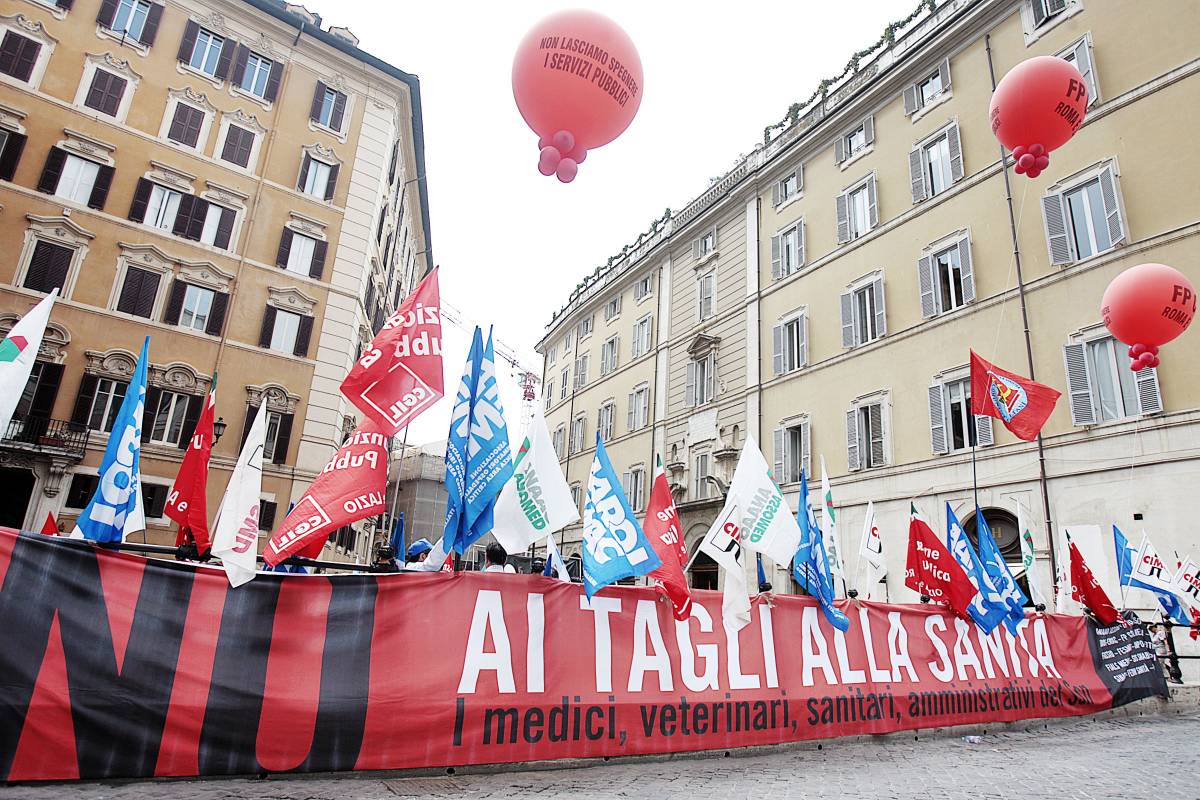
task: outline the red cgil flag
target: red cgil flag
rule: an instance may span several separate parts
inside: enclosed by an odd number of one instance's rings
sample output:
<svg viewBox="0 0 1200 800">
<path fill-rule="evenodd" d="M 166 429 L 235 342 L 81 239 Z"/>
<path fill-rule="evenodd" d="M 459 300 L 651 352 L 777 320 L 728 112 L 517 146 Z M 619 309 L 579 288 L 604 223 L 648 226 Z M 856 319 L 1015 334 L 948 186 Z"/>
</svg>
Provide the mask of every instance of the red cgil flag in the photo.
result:
<svg viewBox="0 0 1200 800">
<path fill-rule="evenodd" d="M 970 622 L 968 608 L 978 592 L 963 569 L 946 546 L 919 515 L 913 504 L 910 517 L 909 546 L 905 577 L 905 585 L 935 602 L 948 605 L 955 614 Z"/>
<path fill-rule="evenodd" d="M 267 564 L 274 566 L 295 554 L 313 558 L 319 554 L 330 533 L 344 526 L 384 511 L 388 463 L 387 438 L 372 419 L 365 419 L 334 455 L 284 520 L 282 525 L 271 537 L 262 555 Z"/>
<path fill-rule="evenodd" d="M 663 564 L 648 575 L 659 592 L 671 602 L 675 619 L 683 621 L 690 617 L 692 599 L 683 568 L 688 560 L 677 512 L 663 468 L 660 456 L 657 464 L 643 525 L 643 530 Z"/>
<path fill-rule="evenodd" d="M 1061 393 L 1051 387 L 1009 372 L 992 364 L 971 351 L 970 356 L 971 396 L 972 414 L 985 415 L 1000 419 L 1007 429 L 1023 440 L 1034 441 L 1051 413 Z"/>
<path fill-rule="evenodd" d="M 1082 555 L 1075 543 L 1069 542 L 1070 563 L 1071 597 L 1085 606 L 1105 625 L 1112 625 L 1120 620 L 1120 615 L 1084 560 Z"/>
<path fill-rule="evenodd" d="M 341 384 L 341 392 L 369 418 L 374 420 L 385 436 L 393 436 L 444 395 L 441 347 L 441 322 L 438 271 L 435 267 L 387 321 Z"/>
<path fill-rule="evenodd" d="M 58 525 L 52 511 L 50 511 L 44 524 L 40 532 L 45 535 L 54 536 L 59 535 Z"/>
<path fill-rule="evenodd" d="M 179 525 L 175 546 L 181 545 L 190 538 L 195 541 L 199 554 L 209 550 L 212 542 L 208 525 L 206 496 L 208 472 L 214 436 L 214 420 L 216 381 L 214 375 L 214 380 L 164 508 L 164 515 L 173 520 Z"/>
</svg>

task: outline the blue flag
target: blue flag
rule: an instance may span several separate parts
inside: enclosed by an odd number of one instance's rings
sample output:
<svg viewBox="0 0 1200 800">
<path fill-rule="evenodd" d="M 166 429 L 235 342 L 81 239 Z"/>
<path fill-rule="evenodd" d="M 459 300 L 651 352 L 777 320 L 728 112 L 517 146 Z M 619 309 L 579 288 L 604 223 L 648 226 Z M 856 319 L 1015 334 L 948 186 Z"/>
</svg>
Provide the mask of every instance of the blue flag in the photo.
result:
<svg viewBox="0 0 1200 800">
<path fill-rule="evenodd" d="M 828 559 L 821 531 L 810 503 L 806 474 L 801 470 L 798 518 L 801 530 L 799 547 L 793 559 L 793 574 L 797 582 L 812 596 L 817 600 L 827 620 L 836 628 L 844 632 L 849 628 L 849 619 L 834 604 L 835 592 L 828 564 Z"/>
<path fill-rule="evenodd" d="M 762 591 L 762 587 L 767 581 L 761 553 L 757 555 L 757 571 L 759 587 L 760 591 Z"/>
<path fill-rule="evenodd" d="M 404 511 L 399 511 L 395 522 L 390 542 L 393 551 L 399 558 L 404 552 L 404 542 L 405 524 Z"/>
<path fill-rule="evenodd" d="M 138 524 L 136 520 L 140 493 L 140 447 L 147 382 L 148 338 L 146 337 L 136 366 L 111 432 L 99 471 L 100 480 L 95 493 L 76 523 L 77 529 L 84 538 L 99 542 L 121 542 L 131 523 Z M 145 526 L 143 521 L 137 529 Z"/>
<path fill-rule="evenodd" d="M 989 634 L 1008 616 L 1009 610 L 1001 595 L 991 580 L 950 506 L 946 502 L 947 534 L 947 545 L 978 591 L 968 608 L 969 615 L 984 632 Z"/>
<path fill-rule="evenodd" d="M 646 575 L 661 566 L 661 561 L 637 520 L 630 506 L 598 432 L 595 453 L 588 482 L 584 513 L 583 542 L 583 581 L 586 594 L 590 599 L 601 588 L 624 578 Z"/>
<path fill-rule="evenodd" d="M 982 512 L 976 507 L 975 519 L 979 553 L 984 569 L 1005 605 L 1007 612 L 1003 622 L 1011 634 L 1016 635 L 1018 625 L 1026 619 L 1024 607 L 1028 600 L 1016 581 L 995 541 L 989 526 Z"/>
<path fill-rule="evenodd" d="M 492 529 L 494 505 L 498 494 L 513 473 L 511 452 L 495 372 L 493 343 L 490 334 L 485 347 L 481 330 L 477 327 L 452 414 L 446 456 L 447 513 L 444 538 L 449 550 L 461 553 Z"/>
<path fill-rule="evenodd" d="M 1113 532 L 1118 570 L 1119 585 L 1145 589 L 1154 593 L 1165 615 L 1174 622 L 1185 626 L 1192 624 L 1186 611 L 1177 596 L 1158 587 L 1133 578 L 1133 561 L 1139 551 L 1131 545 L 1121 530 L 1114 524 Z"/>
</svg>

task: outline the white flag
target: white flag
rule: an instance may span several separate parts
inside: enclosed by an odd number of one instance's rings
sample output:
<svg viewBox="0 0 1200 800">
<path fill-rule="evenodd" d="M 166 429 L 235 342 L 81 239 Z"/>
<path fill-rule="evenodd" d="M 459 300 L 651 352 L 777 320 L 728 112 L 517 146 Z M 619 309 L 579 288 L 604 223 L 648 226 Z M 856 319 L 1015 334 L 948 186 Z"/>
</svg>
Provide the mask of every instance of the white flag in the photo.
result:
<svg viewBox="0 0 1200 800">
<path fill-rule="evenodd" d="M 1029 521 L 1030 511 L 1021 503 L 1017 501 L 1018 528 L 1022 557 L 1022 566 L 1034 604 L 1049 607 L 1036 572 L 1036 552 L 1033 541 L 1031 525 Z"/>
<path fill-rule="evenodd" d="M 873 501 L 868 501 L 860 545 L 860 557 L 865 567 L 867 587 L 867 599 L 871 599 L 871 595 L 876 589 L 878 583 L 886 577 L 887 572 L 886 561 L 882 552 L 882 542 L 875 516 Z"/>
<path fill-rule="evenodd" d="M 838 592 L 838 579 L 841 580 L 843 591 L 845 587 L 845 575 L 842 558 L 839 533 L 838 533 L 831 489 L 828 480 L 823 454 L 820 456 L 821 474 L 822 502 L 824 509 L 822 517 L 824 531 L 823 535 L 829 567 L 833 580 L 835 598 Z"/>
<path fill-rule="evenodd" d="M 0 436 L 5 434 L 26 387 L 42 341 L 52 308 L 60 290 L 56 288 L 18 321 L 0 345 Z"/>
<path fill-rule="evenodd" d="M 553 572 L 555 577 L 559 580 L 568 583 L 572 582 L 570 574 L 552 535 L 548 534 L 546 540 L 547 553 L 546 558 L 547 568 Z"/>
<path fill-rule="evenodd" d="M 731 631 L 737 631 L 749 624 L 751 604 L 745 572 L 743 549 L 740 543 L 746 537 L 739 524 L 738 502 L 733 493 L 732 487 L 725 506 L 712 525 L 698 548 L 715 561 L 725 573 L 722 608 L 724 626 Z M 785 505 L 783 511 L 784 516 L 791 517 L 790 512 Z M 753 446 L 752 440 L 747 439 L 747 448 Z"/>
<path fill-rule="evenodd" d="M 528 434 L 517 456 L 513 474 L 503 488 L 495 505 L 493 536 L 510 553 L 522 552 L 539 539 L 555 532 L 579 519 L 579 512 L 559 465 L 558 457 L 542 414 L 536 410 Z"/>
<path fill-rule="evenodd" d="M 220 558 L 232 586 L 237 587 L 251 580 L 256 572 L 257 544 L 262 474 L 262 461 L 266 435 L 266 402 L 260 406 L 233 471 L 214 526 L 211 551 L 213 555 Z"/>
<path fill-rule="evenodd" d="M 1070 575 L 1070 544 L 1068 538 L 1068 531 L 1066 527 L 1059 527 L 1058 548 L 1055 609 L 1057 613 L 1079 615 L 1082 611 L 1082 607 L 1072 596 L 1072 581 Z M 1090 533 L 1089 529 L 1096 526 L 1078 526 L 1084 528 L 1083 533 L 1085 537 Z"/>
<path fill-rule="evenodd" d="M 800 540 L 800 528 L 783 495 L 771 477 L 769 468 L 753 437 L 747 437 L 728 493 L 724 511 L 737 510 L 737 517 L 731 518 L 740 532 L 740 540 L 744 548 L 765 554 L 778 564 L 789 565 L 798 548 Z"/>
<path fill-rule="evenodd" d="M 1133 563 L 1130 577 L 1132 586 L 1152 587 L 1168 593 L 1174 593 L 1178 591 L 1175 580 L 1149 539 L 1147 534 L 1143 530 L 1141 543 Z"/>
<path fill-rule="evenodd" d="M 1189 555 L 1185 557 L 1174 578 L 1172 592 L 1183 602 L 1194 609 L 1200 610 L 1200 566 Z"/>
</svg>

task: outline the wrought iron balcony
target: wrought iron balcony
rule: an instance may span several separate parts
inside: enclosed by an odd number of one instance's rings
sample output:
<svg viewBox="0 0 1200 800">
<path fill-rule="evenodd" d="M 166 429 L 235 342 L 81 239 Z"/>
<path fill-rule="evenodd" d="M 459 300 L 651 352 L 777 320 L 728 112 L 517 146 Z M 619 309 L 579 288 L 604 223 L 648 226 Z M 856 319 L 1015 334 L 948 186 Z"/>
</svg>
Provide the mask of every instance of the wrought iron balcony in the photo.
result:
<svg viewBox="0 0 1200 800">
<path fill-rule="evenodd" d="M 81 461 L 84 455 L 88 438 L 88 428 L 77 423 L 38 417 L 27 417 L 22 419 L 13 419 L 4 433 L 2 444 L 6 448 L 28 452 L 37 452 Z"/>
</svg>

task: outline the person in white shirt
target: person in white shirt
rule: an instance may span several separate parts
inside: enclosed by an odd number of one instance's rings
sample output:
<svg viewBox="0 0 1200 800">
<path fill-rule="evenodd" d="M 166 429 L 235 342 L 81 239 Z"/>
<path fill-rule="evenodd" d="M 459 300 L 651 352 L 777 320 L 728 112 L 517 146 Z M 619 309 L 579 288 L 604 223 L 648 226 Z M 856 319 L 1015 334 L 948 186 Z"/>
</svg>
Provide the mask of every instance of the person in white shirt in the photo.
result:
<svg viewBox="0 0 1200 800">
<path fill-rule="evenodd" d="M 443 546 L 442 538 L 435 544 L 431 546 L 427 539 L 422 538 L 410 545 L 407 554 L 404 570 L 425 572 L 440 571 L 443 567 L 448 555 Z"/>
<path fill-rule="evenodd" d="M 516 570 L 513 566 L 507 563 L 507 553 L 504 547 L 497 542 L 493 542 L 486 547 L 486 559 L 487 565 L 483 571 L 494 573 L 504 573 L 515 574 Z"/>
</svg>

